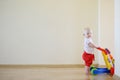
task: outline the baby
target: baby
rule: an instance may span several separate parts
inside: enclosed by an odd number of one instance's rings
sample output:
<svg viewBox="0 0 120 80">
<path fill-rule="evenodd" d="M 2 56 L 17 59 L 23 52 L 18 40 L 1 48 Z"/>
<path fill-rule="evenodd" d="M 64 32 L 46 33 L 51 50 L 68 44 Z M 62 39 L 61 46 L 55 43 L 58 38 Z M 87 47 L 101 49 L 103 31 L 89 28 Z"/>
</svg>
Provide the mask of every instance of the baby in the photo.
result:
<svg viewBox="0 0 120 80">
<path fill-rule="evenodd" d="M 84 37 L 84 52 L 82 56 L 83 59 L 85 63 L 85 71 L 86 75 L 89 75 L 89 71 L 91 70 L 89 70 L 92 63 L 93 63 L 94 57 L 94 48 L 98 49 L 96 48 L 99 48 L 95 45 L 94 44 L 92 38 L 92 30 L 89 28 L 85 28 L 84 31 L 84 35 L 83 33 Z"/>
</svg>

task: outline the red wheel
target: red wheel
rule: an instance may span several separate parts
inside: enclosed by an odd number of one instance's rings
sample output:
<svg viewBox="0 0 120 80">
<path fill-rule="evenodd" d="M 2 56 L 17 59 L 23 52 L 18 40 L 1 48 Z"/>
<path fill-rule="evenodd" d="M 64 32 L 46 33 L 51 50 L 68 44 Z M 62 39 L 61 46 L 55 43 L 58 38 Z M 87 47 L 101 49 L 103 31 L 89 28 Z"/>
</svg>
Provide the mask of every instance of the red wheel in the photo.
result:
<svg viewBox="0 0 120 80">
<path fill-rule="evenodd" d="M 110 71 L 111 75 L 115 74 L 114 73 L 114 68 L 112 67 Z"/>
</svg>

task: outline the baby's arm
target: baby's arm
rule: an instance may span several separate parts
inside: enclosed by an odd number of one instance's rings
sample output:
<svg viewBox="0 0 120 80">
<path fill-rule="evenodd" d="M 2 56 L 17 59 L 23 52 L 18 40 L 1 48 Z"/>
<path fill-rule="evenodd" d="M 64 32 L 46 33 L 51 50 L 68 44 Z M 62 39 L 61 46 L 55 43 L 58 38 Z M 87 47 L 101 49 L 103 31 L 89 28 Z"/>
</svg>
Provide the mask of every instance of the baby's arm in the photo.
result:
<svg viewBox="0 0 120 80">
<path fill-rule="evenodd" d="M 97 46 L 90 42 L 89 41 L 88 45 L 93 48 L 99 48 Z"/>
<path fill-rule="evenodd" d="M 106 53 L 107 53 L 106 50 L 105 50 L 102 48 L 98 47 L 92 43 L 90 42 L 89 41 L 88 45 L 93 48 L 95 48 Z"/>
</svg>

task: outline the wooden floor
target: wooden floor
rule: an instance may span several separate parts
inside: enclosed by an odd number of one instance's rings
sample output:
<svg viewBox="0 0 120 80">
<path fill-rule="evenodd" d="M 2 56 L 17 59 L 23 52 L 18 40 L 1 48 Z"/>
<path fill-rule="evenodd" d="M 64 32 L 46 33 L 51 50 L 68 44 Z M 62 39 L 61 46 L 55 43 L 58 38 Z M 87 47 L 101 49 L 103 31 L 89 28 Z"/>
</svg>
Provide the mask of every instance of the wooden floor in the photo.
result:
<svg viewBox="0 0 120 80">
<path fill-rule="evenodd" d="M 93 76 L 94 75 L 90 75 L 90 79 L 86 79 L 86 76 L 84 72 L 84 68 L 0 68 L 0 80 L 113 80 L 112 77 L 108 76 L 110 75 L 105 74 Z"/>
</svg>

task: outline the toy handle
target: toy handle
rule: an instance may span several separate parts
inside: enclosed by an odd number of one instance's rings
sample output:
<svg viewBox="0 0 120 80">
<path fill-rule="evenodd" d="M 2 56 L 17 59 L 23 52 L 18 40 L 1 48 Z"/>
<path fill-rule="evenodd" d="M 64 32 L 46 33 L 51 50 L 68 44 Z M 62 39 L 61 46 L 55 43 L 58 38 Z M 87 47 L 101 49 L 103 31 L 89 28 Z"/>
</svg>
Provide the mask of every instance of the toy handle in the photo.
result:
<svg viewBox="0 0 120 80">
<path fill-rule="evenodd" d="M 97 48 L 97 49 L 107 54 L 107 51 L 104 49 L 100 47 Z"/>
</svg>

